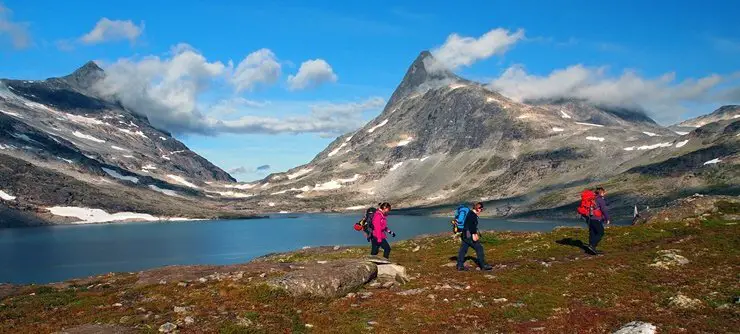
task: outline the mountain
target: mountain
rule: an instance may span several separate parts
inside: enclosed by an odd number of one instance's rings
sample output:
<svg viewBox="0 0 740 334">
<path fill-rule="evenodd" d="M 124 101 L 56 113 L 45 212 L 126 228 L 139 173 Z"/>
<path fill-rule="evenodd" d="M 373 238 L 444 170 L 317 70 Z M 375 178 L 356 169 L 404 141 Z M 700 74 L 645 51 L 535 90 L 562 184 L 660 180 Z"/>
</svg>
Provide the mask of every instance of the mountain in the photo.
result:
<svg viewBox="0 0 740 334">
<path fill-rule="evenodd" d="M 715 152 L 718 156 L 707 160 L 737 155 L 737 137 L 720 135 L 702 139 L 697 131 L 684 137 L 656 123 L 640 110 L 597 105 L 578 99 L 559 99 L 518 102 L 438 67 L 431 53 L 424 51 L 416 58 L 379 116 L 357 131 L 339 137 L 307 164 L 282 173 L 277 173 L 251 185 L 257 196 L 249 201 L 258 206 L 270 205 L 293 210 L 335 210 L 356 209 L 385 200 L 406 208 L 426 208 L 443 207 L 464 201 L 482 200 L 491 203 L 489 214 L 511 215 L 555 207 L 563 201 L 576 201 L 577 192 L 560 198 L 557 193 L 608 181 L 645 166 L 720 145 L 726 148 Z M 709 164 L 707 168 L 723 169 L 734 162 Z M 734 186 L 739 179 L 730 179 Z"/>
<path fill-rule="evenodd" d="M 670 127 L 670 128 L 680 134 L 689 132 L 696 128 L 715 122 L 730 120 L 736 120 L 740 119 L 740 105 L 727 105 L 721 107 L 709 114 L 690 119 L 674 125 Z"/>
<path fill-rule="evenodd" d="M 28 206 L 41 211 L 50 206 L 71 205 L 116 211 L 129 210 L 170 216 L 178 212 L 187 213 L 189 217 L 211 217 L 219 215 L 221 203 L 207 204 L 213 199 L 234 194 L 213 189 L 213 195 L 208 195 L 208 182 L 226 184 L 236 182 L 229 174 L 197 154 L 166 132 L 152 127 L 144 115 L 127 109 L 116 101 L 99 97 L 93 88 L 98 81 L 105 76 L 105 72 L 93 62 L 88 62 L 70 75 L 38 81 L 0 79 L 0 166 L 5 167 L 1 177 L 0 190 L 18 198 L 12 201 L 0 201 L 0 205 Z M 100 193 L 102 188 L 116 188 L 103 191 L 109 199 L 102 202 L 89 194 Z"/>
</svg>

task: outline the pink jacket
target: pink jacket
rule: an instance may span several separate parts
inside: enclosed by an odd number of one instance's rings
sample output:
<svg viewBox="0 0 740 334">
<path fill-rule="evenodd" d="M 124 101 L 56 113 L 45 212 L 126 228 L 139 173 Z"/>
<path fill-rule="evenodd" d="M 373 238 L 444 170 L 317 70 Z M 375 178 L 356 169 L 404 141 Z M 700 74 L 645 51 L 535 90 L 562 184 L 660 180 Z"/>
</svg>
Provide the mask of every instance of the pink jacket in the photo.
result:
<svg viewBox="0 0 740 334">
<path fill-rule="evenodd" d="M 388 229 L 387 228 L 387 219 L 385 214 L 381 210 L 377 210 L 374 214 L 372 221 L 373 225 L 373 229 L 372 234 L 375 239 L 380 242 L 386 239 L 385 233 Z"/>
</svg>

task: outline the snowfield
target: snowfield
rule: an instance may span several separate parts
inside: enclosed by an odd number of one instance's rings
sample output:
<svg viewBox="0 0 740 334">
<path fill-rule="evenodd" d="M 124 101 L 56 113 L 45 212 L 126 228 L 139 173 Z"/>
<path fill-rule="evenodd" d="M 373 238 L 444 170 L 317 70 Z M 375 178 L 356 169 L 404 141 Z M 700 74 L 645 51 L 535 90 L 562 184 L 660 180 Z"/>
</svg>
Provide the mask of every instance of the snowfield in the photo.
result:
<svg viewBox="0 0 740 334">
<path fill-rule="evenodd" d="M 250 189 L 255 187 L 255 185 L 251 184 L 237 184 L 235 185 L 225 185 L 222 187 L 227 188 L 232 188 L 236 189 L 245 190 Z"/>
<path fill-rule="evenodd" d="M 660 135 L 650 132 L 642 132 L 645 134 L 651 137 L 658 136 Z"/>
<path fill-rule="evenodd" d="M 597 141 L 602 142 L 606 139 L 602 137 L 596 137 L 588 136 L 590 137 L 586 137 L 586 139 L 592 141 Z"/>
<path fill-rule="evenodd" d="M 388 170 L 393 171 L 397 169 L 403 165 L 403 162 L 399 162 L 395 164 Z"/>
<path fill-rule="evenodd" d="M 338 181 L 334 180 L 328 182 L 320 184 L 316 184 L 316 185 L 313 190 L 316 191 L 325 191 L 338 189 L 342 187 L 342 186 Z"/>
<path fill-rule="evenodd" d="M 148 187 L 152 190 L 162 193 L 166 195 L 176 197 L 180 197 L 177 193 L 176 191 L 168 189 L 159 188 L 158 186 L 154 185 L 149 185 Z"/>
<path fill-rule="evenodd" d="M 604 125 L 589 123 L 579 122 L 575 122 L 576 124 L 588 126 L 599 127 L 604 127 Z"/>
<path fill-rule="evenodd" d="M 105 141 L 106 140 L 102 140 L 90 135 L 85 134 L 78 131 L 74 131 L 73 134 L 75 136 L 79 138 L 80 138 L 92 141 L 99 143 L 104 143 Z"/>
<path fill-rule="evenodd" d="M 717 158 L 704 162 L 704 164 L 702 165 L 716 164 L 720 162 L 721 162 L 721 160 Z"/>
<path fill-rule="evenodd" d="M 0 199 L 7 201 L 10 201 L 16 199 L 16 197 L 9 194 L 2 190 L 0 190 Z"/>
<path fill-rule="evenodd" d="M 690 140 L 686 140 L 684 141 L 683 141 L 676 143 L 675 147 L 678 148 L 682 147 L 688 143 L 689 141 Z"/>
<path fill-rule="evenodd" d="M 563 132 L 564 130 L 563 128 L 553 127 L 552 130 L 554 132 Z"/>
<path fill-rule="evenodd" d="M 176 182 L 191 188 L 199 189 L 199 187 L 194 184 L 187 181 L 187 180 L 180 176 L 169 174 L 166 176 L 169 177 L 171 179 L 176 181 Z"/>
<path fill-rule="evenodd" d="M 287 178 L 290 180 L 296 179 L 303 176 L 309 174 L 312 170 L 313 172 L 313 168 L 305 168 L 288 175 L 287 174 Z"/>
<path fill-rule="evenodd" d="M 125 176 L 121 174 L 114 170 L 113 170 L 103 167 L 102 169 L 106 174 L 110 175 L 110 176 L 120 180 L 129 181 L 134 183 L 138 183 L 139 179 L 135 177 L 131 176 Z"/>
<path fill-rule="evenodd" d="M 388 123 L 388 119 L 386 119 L 377 125 L 367 130 L 368 133 L 372 133 L 378 129 L 379 128 L 387 124 Z"/>
<path fill-rule="evenodd" d="M 405 146 L 412 142 L 413 141 L 413 137 L 408 137 L 408 138 L 400 141 L 394 146 L 398 147 Z"/>
<path fill-rule="evenodd" d="M 649 145 L 637 147 L 638 150 L 650 150 L 658 148 L 666 147 L 670 147 L 674 145 L 673 144 L 672 142 L 666 142 L 664 143 L 660 143 L 652 145 Z"/>
<path fill-rule="evenodd" d="M 133 221 L 176 221 L 191 220 L 193 219 L 181 218 L 171 218 L 155 217 L 149 214 L 126 212 L 122 212 L 110 214 L 103 210 L 80 207 L 63 207 L 58 206 L 47 208 L 54 215 L 82 219 L 72 224 L 79 224 L 98 223 L 120 221 L 128 220 Z"/>
</svg>

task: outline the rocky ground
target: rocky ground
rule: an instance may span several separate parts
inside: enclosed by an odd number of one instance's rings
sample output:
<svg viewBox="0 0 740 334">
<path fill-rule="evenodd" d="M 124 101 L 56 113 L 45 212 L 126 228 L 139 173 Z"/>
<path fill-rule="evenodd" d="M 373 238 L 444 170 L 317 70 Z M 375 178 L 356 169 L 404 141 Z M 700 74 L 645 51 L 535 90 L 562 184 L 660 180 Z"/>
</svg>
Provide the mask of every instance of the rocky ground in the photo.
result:
<svg viewBox="0 0 740 334">
<path fill-rule="evenodd" d="M 175 266 L 137 273 L 120 273 L 42 286 L 0 285 L 0 332 L 34 333 L 55 332 L 75 333 L 202 332 L 239 333 L 266 332 L 410 332 L 633 333 L 733 333 L 740 327 L 740 286 L 738 278 L 740 258 L 740 235 L 737 224 L 740 213 L 740 200 L 736 197 L 695 197 L 680 200 L 663 210 L 656 211 L 635 226 L 609 227 L 601 247 L 605 254 L 590 257 L 581 250 L 588 234 L 582 229 L 562 228 L 549 233 L 483 233 L 487 259 L 495 268 L 490 272 L 471 271 L 462 273 L 455 271 L 454 260 L 459 242 L 450 235 L 432 235 L 393 244 L 392 265 L 366 256 L 367 248 L 322 247 L 266 256 L 245 264 L 226 266 Z"/>
</svg>

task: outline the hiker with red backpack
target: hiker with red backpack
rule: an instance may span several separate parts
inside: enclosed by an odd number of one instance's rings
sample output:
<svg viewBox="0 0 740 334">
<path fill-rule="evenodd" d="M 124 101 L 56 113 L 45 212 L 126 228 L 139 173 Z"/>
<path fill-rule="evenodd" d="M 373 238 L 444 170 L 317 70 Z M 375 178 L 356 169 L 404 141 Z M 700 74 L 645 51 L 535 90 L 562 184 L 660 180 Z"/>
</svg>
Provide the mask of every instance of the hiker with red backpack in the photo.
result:
<svg viewBox="0 0 740 334">
<path fill-rule="evenodd" d="M 599 187 L 592 191 L 587 189 L 582 192 L 581 197 L 581 203 L 577 210 L 581 217 L 585 219 L 588 225 L 589 231 L 589 243 L 586 249 L 589 254 L 596 255 L 600 253 L 596 249 L 604 234 L 604 223 L 610 225 L 610 219 L 605 199 L 606 192 L 604 188 Z"/>
<path fill-rule="evenodd" d="M 397 235 L 387 227 L 387 216 L 391 209 L 391 205 L 386 202 L 380 204 L 378 210 L 376 210 L 372 219 L 372 229 L 370 238 L 371 244 L 371 255 L 377 255 L 379 251 L 379 248 L 383 248 L 383 257 L 388 260 L 391 248 L 386 238 L 386 232 L 390 234 L 394 237 Z"/>
</svg>

